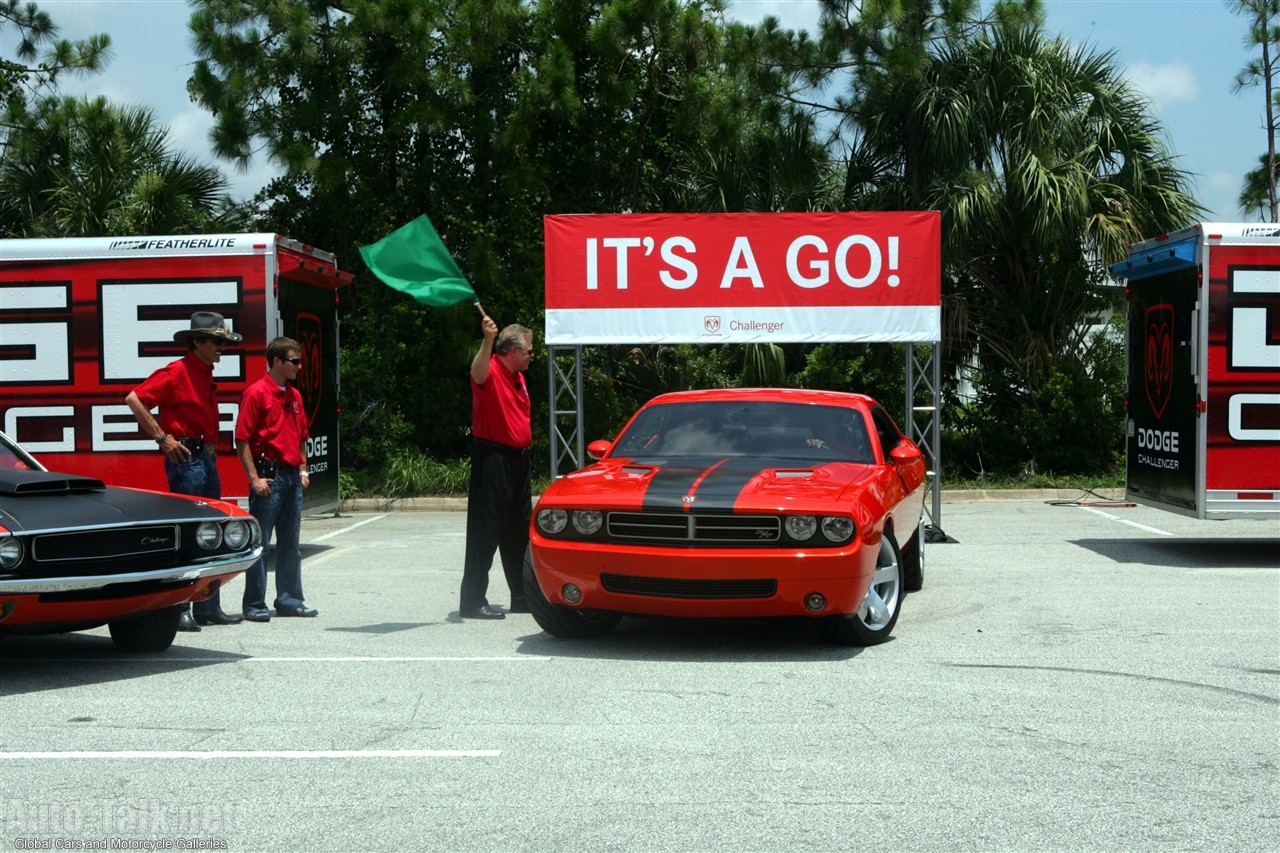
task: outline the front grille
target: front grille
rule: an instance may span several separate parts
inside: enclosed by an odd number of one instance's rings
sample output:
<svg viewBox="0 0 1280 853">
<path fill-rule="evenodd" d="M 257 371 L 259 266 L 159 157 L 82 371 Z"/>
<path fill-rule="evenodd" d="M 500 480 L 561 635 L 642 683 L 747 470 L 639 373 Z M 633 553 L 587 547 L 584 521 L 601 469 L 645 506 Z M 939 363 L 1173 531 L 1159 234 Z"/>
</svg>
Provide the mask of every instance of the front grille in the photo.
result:
<svg viewBox="0 0 1280 853">
<path fill-rule="evenodd" d="M 117 558 L 176 552 L 179 546 L 179 531 L 177 525 L 156 525 L 144 527 L 115 528 L 78 532 L 45 534 L 34 537 L 32 544 L 32 556 L 39 563 L 106 560 Z"/>
<path fill-rule="evenodd" d="M 656 597 L 698 599 L 749 599 L 768 598 L 776 594 L 777 584 L 775 579 L 718 580 L 714 579 L 672 579 L 604 573 L 601 577 L 604 588 L 611 592 Z"/>
<path fill-rule="evenodd" d="M 777 545 L 781 539 L 781 522 L 778 516 L 718 515 L 703 515 L 687 513 L 648 513 L 610 512 L 608 516 L 608 538 L 616 542 L 650 542 L 686 545 Z"/>
</svg>

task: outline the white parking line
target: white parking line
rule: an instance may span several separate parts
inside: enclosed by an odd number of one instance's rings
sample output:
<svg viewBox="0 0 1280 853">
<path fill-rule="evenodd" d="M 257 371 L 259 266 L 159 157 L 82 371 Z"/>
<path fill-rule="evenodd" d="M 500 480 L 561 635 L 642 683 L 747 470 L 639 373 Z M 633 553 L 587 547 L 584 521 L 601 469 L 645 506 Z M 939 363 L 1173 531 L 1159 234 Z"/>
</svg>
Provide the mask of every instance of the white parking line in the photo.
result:
<svg viewBox="0 0 1280 853">
<path fill-rule="evenodd" d="M 329 539 L 356 529 L 366 524 L 385 518 L 385 513 L 358 522 L 341 529 L 329 532 L 310 541 L 313 543 L 317 543 L 325 541 Z"/>
<path fill-rule="evenodd" d="M 155 750 L 28 752 L 0 752 L 0 760 L 106 760 L 129 759 L 193 759 L 200 760 L 223 759 L 261 759 L 265 758 L 302 759 L 391 758 L 492 758 L 501 756 L 501 750 L 421 750 L 263 750 L 241 751 L 163 751 Z"/>
<path fill-rule="evenodd" d="M 1102 516 L 1137 528 L 1152 533 L 1165 536 L 1173 536 L 1173 533 L 1122 518 L 1095 508 L 1082 506 L 1080 509 L 1097 514 Z"/>
</svg>

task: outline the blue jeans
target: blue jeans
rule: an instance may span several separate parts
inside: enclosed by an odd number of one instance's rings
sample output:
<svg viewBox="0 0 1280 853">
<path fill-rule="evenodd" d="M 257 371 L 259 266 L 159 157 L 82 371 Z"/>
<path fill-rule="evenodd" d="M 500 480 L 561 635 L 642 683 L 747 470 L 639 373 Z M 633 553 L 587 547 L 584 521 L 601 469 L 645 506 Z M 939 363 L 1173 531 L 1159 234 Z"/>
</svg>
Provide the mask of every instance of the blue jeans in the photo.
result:
<svg viewBox="0 0 1280 853">
<path fill-rule="evenodd" d="M 175 493 L 215 499 L 221 499 L 220 479 L 215 456 L 196 453 L 184 463 L 175 463 L 165 459 L 165 470 L 170 491 Z M 221 610 L 220 593 L 216 592 L 210 599 L 192 603 L 192 612 L 198 616 L 211 616 Z"/>
<path fill-rule="evenodd" d="M 292 608 L 302 606 L 304 602 L 301 578 L 300 533 L 302 513 L 302 489 L 300 473 L 294 468 L 282 465 L 273 479 L 270 493 L 262 497 L 252 493 L 249 498 L 249 511 L 258 521 L 262 531 L 264 551 L 262 557 L 246 572 L 243 608 L 246 613 L 252 610 L 266 610 L 266 546 L 270 542 L 273 530 L 276 536 L 275 551 L 275 578 L 276 596 L 274 604 L 276 608 Z"/>
</svg>

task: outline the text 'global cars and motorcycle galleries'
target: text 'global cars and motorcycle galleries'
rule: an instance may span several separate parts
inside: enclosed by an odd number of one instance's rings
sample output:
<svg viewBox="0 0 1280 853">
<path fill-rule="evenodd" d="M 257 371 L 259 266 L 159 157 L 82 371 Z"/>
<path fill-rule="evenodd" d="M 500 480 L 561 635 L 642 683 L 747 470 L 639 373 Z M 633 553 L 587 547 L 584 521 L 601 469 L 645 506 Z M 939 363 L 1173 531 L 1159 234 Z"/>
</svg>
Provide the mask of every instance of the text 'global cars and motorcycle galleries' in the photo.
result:
<svg viewBox="0 0 1280 853">
<path fill-rule="evenodd" d="M 534 511 L 524 570 L 524 593 L 539 627 L 557 637 L 586 638 L 608 634 L 624 615 L 707 618 L 813 617 L 829 641 L 849 646 L 884 643 L 896 625 L 905 593 L 923 587 L 922 521 L 926 474 L 924 456 L 875 400 L 860 394 L 792 389 L 727 389 L 670 393 L 654 398 L 635 414 L 614 441 L 595 441 L 587 449 L 595 462 L 554 482 L 540 497 Z"/>
</svg>

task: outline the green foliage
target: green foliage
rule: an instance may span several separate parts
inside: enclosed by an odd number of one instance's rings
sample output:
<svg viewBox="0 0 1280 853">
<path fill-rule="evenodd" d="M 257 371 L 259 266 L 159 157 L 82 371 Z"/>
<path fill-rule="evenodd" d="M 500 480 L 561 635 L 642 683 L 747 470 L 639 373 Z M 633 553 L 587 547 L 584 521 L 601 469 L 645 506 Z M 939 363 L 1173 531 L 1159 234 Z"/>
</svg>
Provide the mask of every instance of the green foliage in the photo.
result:
<svg viewBox="0 0 1280 853">
<path fill-rule="evenodd" d="M 55 237 L 180 233 L 186 231 L 240 231 L 249 219 L 226 195 L 226 180 L 216 168 L 202 165 L 170 149 L 167 130 L 156 123 L 153 113 L 146 108 L 113 106 L 103 98 L 83 99 L 47 97 L 35 103 L 10 132 L 7 156 L 0 168 L 0 219 L 12 236 Z"/>
<path fill-rule="evenodd" d="M 943 440 L 944 480 L 985 476 L 1024 477 L 1039 473 L 1104 475 L 1122 468 L 1124 451 L 1124 343 L 1119 330 L 1113 328 L 1090 339 L 1091 348 L 1083 359 L 1055 361 L 1040 385 L 1008 394 L 1008 383 L 1020 381 L 1012 371 L 987 370 L 975 375 L 975 400 L 949 402 L 945 409 Z"/>
<path fill-rule="evenodd" d="M 465 459 L 453 459 L 438 461 L 419 451 L 402 447 L 390 457 L 382 474 L 379 494 L 388 498 L 395 498 L 418 495 L 441 495 L 466 494 L 469 480 L 469 461 Z"/>
</svg>

